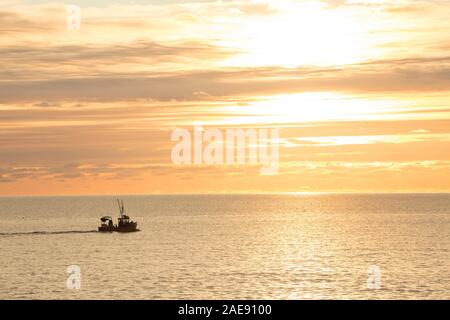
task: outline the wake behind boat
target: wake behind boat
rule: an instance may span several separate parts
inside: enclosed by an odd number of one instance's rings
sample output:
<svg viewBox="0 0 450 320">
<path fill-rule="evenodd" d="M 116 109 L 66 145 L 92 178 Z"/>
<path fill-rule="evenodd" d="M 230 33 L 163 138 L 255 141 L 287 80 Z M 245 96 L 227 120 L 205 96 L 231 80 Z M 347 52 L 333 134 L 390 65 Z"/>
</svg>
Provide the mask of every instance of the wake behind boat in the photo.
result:
<svg viewBox="0 0 450 320">
<path fill-rule="evenodd" d="M 118 224 L 115 225 L 111 216 L 105 216 L 101 217 L 101 224 L 98 228 L 98 232 L 119 232 L 123 233 L 128 232 L 132 232 L 141 231 L 137 227 L 137 222 L 131 220 L 129 216 L 125 214 L 124 206 L 123 201 L 119 201 L 119 199 L 117 199 L 120 214 L 118 220 Z"/>
</svg>

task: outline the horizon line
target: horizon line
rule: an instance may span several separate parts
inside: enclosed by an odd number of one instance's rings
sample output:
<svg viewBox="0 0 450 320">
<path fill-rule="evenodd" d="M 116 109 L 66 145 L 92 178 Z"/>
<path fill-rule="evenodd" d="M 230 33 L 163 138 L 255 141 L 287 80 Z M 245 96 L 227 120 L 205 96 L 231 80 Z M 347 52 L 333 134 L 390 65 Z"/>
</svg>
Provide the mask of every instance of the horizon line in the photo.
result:
<svg viewBox="0 0 450 320">
<path fill-rule="evenodd" d="M 5 195 L 0 195 L 0 198 L 41 197 L 123 197 L 156 196 L 217 196 L 221 195 L 225 196 L 230 195 L 256 195 L 254 196 L 263 195 L 292 195 L 305 196 L 342 194 L 345 195 L 381 195 L 392 194 L 396 195 L 405 194 L 415 194 L 419 195 L 434 194 L 446 194 L 450 195 L 450 191 L 322 191 L 324 192 L 319 191 L 315 192 L 224 192 L 202 193 L 146 193 L 124 194 L 58 194 L 50 195 L 43 194 Z"/>
</svg>

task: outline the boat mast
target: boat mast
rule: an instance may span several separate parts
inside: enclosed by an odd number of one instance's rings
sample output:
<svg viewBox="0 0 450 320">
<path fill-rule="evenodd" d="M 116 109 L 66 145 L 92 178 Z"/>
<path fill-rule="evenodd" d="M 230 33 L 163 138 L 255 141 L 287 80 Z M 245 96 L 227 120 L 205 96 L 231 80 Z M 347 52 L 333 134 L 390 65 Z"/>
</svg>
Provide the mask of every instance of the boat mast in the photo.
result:
<svg viewBox="0 0 450 320">
<path fill-rule="evenodd" d="M 123 213 L 123 202 L 122 200 L 122 204 L 121 206 L 120 201 L 121 200 L 117 199 L 118 207 L 119 207 L 120 217 L 122 217 Z"/>
</svg>

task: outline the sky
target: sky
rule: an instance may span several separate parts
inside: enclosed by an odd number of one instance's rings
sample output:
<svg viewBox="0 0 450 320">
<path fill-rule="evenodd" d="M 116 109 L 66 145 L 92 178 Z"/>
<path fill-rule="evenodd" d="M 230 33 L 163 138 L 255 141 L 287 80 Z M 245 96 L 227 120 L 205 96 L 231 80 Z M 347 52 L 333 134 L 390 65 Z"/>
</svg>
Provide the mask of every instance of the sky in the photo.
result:
<svg viewBox="0 0 450 320">
<path fill-rule="evenodd" d="M 158 1 L 154 0 L 126 1 L 95 0 L 91 1 L 0 0 L 0 195 L 157 194 L 166 193 L 381 192 L 450 192 L 450 1 L 386 0 L 316 0 Z M 200 124 L 205 128 L 279 129 L 279 171 L 272 175 L 261 175 L 258 164 L 222 165 L 178 165 L 171 162 L 171 133 L 178 128 L 191 129 Z M 67 28 L 68 3 L 81 7 L 81 29 Z"/>
</svg>

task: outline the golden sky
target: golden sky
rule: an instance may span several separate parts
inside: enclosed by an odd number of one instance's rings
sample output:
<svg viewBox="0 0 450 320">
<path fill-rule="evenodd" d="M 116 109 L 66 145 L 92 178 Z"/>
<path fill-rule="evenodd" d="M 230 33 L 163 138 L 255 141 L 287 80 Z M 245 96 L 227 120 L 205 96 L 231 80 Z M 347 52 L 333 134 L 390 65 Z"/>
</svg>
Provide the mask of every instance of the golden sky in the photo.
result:
<svg viewBox="0 0 450 320">
<path fill-rule="evenodd" d="M 178 1 L 118 1 L 98 0 L 88 1 L 0 0 L 0 195 L 200 193 L 239 192 L 373 192 L 450 191 L 450 0 L 356 0 L 302 1 L 298 0 Z M 216 128 L 280 128 L 280 169 L 277 175 L 263 176 L 256 165 L 174 165 L 171 161 L 171 132 L 176 128 L 190 129 L 197 123 Z M 81 6 L 81 30 L 69 30 L 66 25 L 68 3 Z"/>
</svg>

